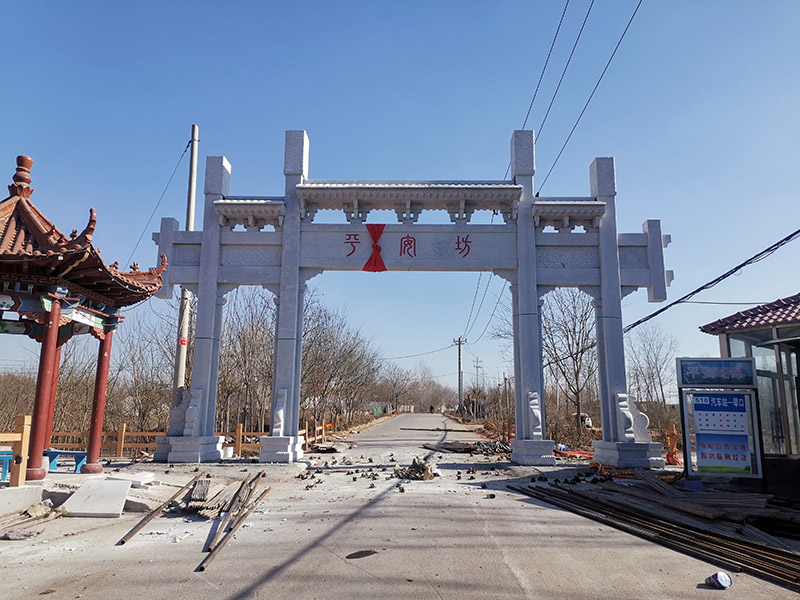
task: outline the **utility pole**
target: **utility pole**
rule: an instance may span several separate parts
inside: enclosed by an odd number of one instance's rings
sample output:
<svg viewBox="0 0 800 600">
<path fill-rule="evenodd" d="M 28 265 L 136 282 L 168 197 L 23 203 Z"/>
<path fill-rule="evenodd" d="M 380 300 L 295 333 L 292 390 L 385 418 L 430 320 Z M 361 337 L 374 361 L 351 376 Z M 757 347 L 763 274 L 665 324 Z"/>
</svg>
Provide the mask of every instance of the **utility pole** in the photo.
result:
<svg viewBox="0 0 800 600">
<path fill-rule="evenodd" d="M 179 324 L 174 368 L 172 406 L 176 407 L 180 405 L 186 384 L 186 362 L 188 346 L 189 326 L 189 307 L 191 295 L 187 289 L 182 287 L 179 306 Z M 192 124 L 189 177 L 187 198 L 186 221 L 186 231 L 194 231 L 197 170 L 197 161 L 199 137 L 199 125 Z"/>
<path fill-rule="evenodd" d="M 505 372 L 503 374 L 504 393 L 506 412 L 506 417 L 510 416 L 510 406 L 509 397 L 508 382 L 508 378 Z"/>
<path fill-rule="evenodd" d="M 452 341 L 458 346 L 458 382 L 459 414 L 463 414 L 463 381 L 462 358 L 462 345 L 467 342 L 466 338 L 460 337 Z"/>
<path fill-rule="evenodd" d="M 477 404 L 478 390 L 480 385 L 479 374 L 479 370 L 481 367 L 481 361 L 477 356 L 474 361 L 474 365 L 476 370 L 475 389 L 475 393 L 473 395 L 473 419 L 477 420 L 478 417 L 477 412 Z"/>
</svg>

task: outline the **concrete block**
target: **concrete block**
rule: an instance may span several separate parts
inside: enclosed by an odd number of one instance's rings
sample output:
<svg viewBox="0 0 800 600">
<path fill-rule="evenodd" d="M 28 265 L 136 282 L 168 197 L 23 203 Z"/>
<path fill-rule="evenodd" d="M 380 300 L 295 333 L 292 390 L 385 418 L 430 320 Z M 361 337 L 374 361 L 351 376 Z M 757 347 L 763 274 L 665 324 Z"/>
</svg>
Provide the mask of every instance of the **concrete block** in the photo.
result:
<svg viewBox="0 0 800 600">
<path fill-rule="evenodd" d="M 259 458 L 259 462 L 293 463 L 303 457 L 303 448 L 304 436 L 263 436 L 260 439 L 262 449 Z"/>
<path fill-rule="evenodd" d="M 594 456 L 594 461 L 600 464 L 621 467 L 637 467 L 653 469 L 664 468 L 665 461 L 661 454 L 663 448 L 662 444 L 658 443 L 614 442 L 594 441 L 593 446 L 595 451 Z"/>
<path fill-rule="evenodd" d="M 511 442 L 512 448 L 511 461 L 516 464 L 524 465 L 545 466 L 555 466 L 555 457 L 553 453 L 555 445 L 553 440 L 529 440 L 514 440 Z"/>
<path fill-rule="evenodd" d="M 42 481 L 18 487 L 6 487 L 0 488 L 0 515 L 10 514 L 24 510 L 30 506 L 41 502 L 43 490 Z"/>
<path fill-rule="evenodd" d="M 131 481 L 112 481 L 95 479 L 85 482 L 63 505 L 67 512 L 66 516 L 100 517 L 115 518 L 120 517 L 127 498 L 127 494 L 131 486 Z"/>
</svg>

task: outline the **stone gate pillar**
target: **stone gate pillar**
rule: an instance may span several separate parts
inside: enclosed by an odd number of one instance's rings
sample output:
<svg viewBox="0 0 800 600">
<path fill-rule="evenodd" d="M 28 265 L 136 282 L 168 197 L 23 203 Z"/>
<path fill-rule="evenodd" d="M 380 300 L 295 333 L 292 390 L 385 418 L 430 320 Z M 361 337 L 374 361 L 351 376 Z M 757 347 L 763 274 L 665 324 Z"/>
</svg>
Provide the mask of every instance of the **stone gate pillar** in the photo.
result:
<svg viewBox="0 0 800 600">
<path fill-rule="evenodd" d="M 285 141 L 285 213 L 282 230 L 280 285 L 276 299 L 277 309 L 274 356 L 273 388 L 270 424 L 270 436 L 261 437 L 262 450 L 259 457 L 260 462 L 292 462 L 303 457 L 303 438 L 299 434 L 299 424 L 303 295 L 305 286 L 300 271 L 301 210 L 295 187 L 308 177 L 309 142 L 305 131 L 287 131 Z"/>
<path fill-rule="evenodd" d="M 554 442 L 544 439 L 545 414 L 542 369 L 541 330 L 541 315 L 536 276 L 536 233 L 533 217 L 533 179 L 535 168 L 533 131 L 514 131 L 511 142 L 511 172 L 514 182 L 523 188 L 521 198 L 517 206 L 517 245 L 518 261 L 517 284 L 512 290 L 515 362 L 516 426 L 517 439 L 512 442 L 512 461 L 518 464 L 533 465 L 555 465 L 555 459 L 553 455 Z"/>
<path fill-rule="evenodd" d="M 653 468 L 661 467 L 664 463 L 661 453 L 662 445 L 651 443 L 649 439 L 637 439 L 633 429 L 647 429 L 635 426 L 633 414 L 640 414 L 635 409 L 631 410 L 631 401 L 627 394 L 622 317 L 619 252 L 617 235 L 615 201 L 616 191 L 614 158 L 596 158 L 590 168 L 591 195 L 600 201 L 605 202 L 605 211 L 599 223 L 599 251 L 601 276 L 600 301 L 595 303 L 598 362 L 598 376 L 600 388 L 603 441 L 593 443 L 595 450 L 594 460 L 601 464 Z"/>
<path fill-rule="evenodd" d="M 202 242 L 200 253 L 197 312 L 195 331 L 190 394 L 182 399 L 181 404 L 171 410 L 168 436 L 159 439 L 159 447 L 154 458 L 174 462 L 193 462 L 216 461 L 222 457 L 223 436 L 214 436 L 217 404 L 220 337 L 225 300 L 218 283 L 220 259 L 220 223 L 215 211 L 214 202 L 229 194 L 231 167 L 226 158 L 221 156 L 209 156 L 206 162 Z"/>
</svg>

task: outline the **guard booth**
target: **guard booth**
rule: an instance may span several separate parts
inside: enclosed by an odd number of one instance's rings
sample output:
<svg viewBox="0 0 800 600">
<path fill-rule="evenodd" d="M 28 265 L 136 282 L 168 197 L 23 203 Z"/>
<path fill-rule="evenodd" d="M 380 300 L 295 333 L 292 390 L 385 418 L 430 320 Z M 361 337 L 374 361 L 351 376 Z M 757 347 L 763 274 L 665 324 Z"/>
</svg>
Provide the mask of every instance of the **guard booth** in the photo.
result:
<svg viewBox="0 0 800 600">
<path fill-rule="evenodd" d="M 800 293 L 741 311 L 700 327 L 701 331 L 718 337 L 721 357 L 753 359 L 755 366 L 759 408 L 758 412 L 760 433 L 763 446 L 763 475 L 766 488 L 769 492 L 798 497 L 800 493 L 800 412 L 798 400 L 800 377 L 798 370 L 798 355 L 800 351 Z"/>
</svg>

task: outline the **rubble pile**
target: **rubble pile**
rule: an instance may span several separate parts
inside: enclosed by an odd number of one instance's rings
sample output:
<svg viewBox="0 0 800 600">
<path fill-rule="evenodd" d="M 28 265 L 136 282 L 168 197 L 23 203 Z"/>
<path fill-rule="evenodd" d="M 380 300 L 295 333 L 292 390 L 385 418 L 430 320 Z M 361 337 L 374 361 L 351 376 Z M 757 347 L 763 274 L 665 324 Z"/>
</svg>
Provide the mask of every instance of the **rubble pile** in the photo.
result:
<svg viewBox="0 0 800 600">
<path fill-rule="evenodd" d="M 436 475 L 436 464 L 430 461 L 423 460 L 415 457 L 409 467 L 403 467 L 399 466 L 395 467 L 394 472 L 395 477 L 403 479 L 418 480 L 432 480 Z"/>
</svg>

